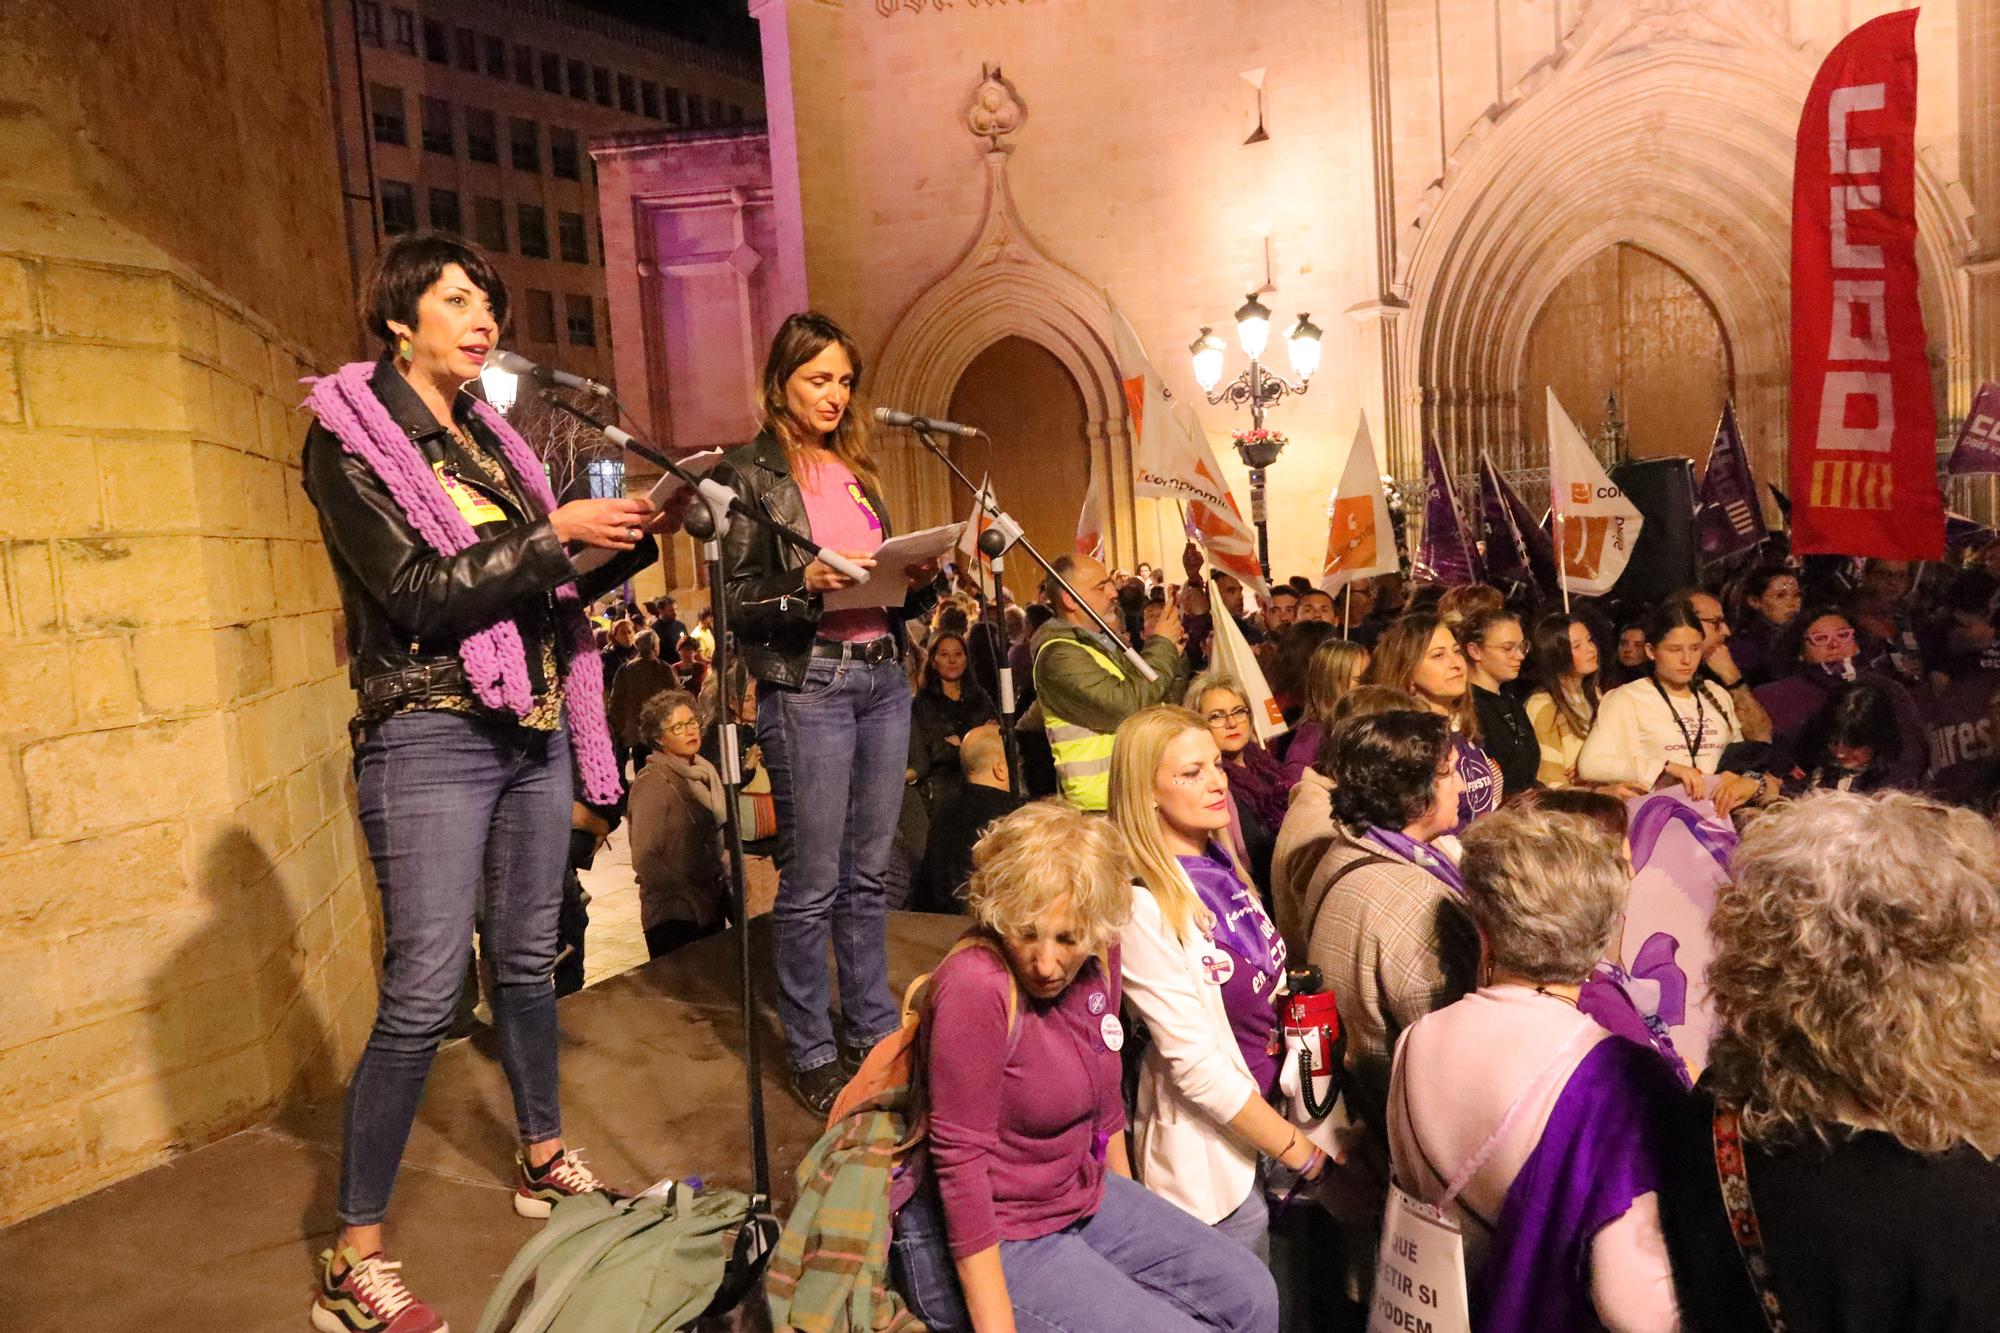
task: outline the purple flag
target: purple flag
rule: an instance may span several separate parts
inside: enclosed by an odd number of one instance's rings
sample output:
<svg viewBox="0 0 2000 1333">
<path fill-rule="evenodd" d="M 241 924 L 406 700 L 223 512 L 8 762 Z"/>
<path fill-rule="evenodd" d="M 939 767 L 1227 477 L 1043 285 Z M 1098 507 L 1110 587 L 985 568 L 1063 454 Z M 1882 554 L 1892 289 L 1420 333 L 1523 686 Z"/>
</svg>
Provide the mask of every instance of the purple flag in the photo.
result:
<svg viewBox="0 0 2000 1333">
<path fill-rule="evenodd" d="M 1713 442 L 1698 496 L 1696 516 L 1702 555 L 1706 561 L 1717 561 L 1757 547 L 1768 536 L 1745 447 L 1734 416 L 1733 403 L 1726 403 Z"/>
<path fill-rule="evenodd" d="M 1426 441 L 1424 522 L 1420 545 L 1413 562 L 1413 576 L 1416 581 L 1455 585 L 1475 582 L 1479 577 L 1476 553 L 1459 511 L 1448 474 L 1435 439 Z"/>
<path fill-rule="evenodd" d="M 2000 382 L 1988 381 L 1981 385 L 1973 400 L 1972 406 L 1964 421 L 1954 450 L 1947 465 L 1947 473 L 1952 476 L 1974 474 L 2000 473 Z"/>
<path fill-rule="evenodd" d="M 1946 543 L 1948 552 L 1956 552 L 1969 547 L 1983 547 L 1995 537 L 1993 529 L 1974 520 L 1948 510 L 1946 514 Z"/>
<path fill-rule="evenodd" d="M 1559 588 L 1559 570 L 1556 552 L 1548 526 L 1536 517 L 1519 494 L 1497 470 L 1494 475 L 1500 493 L 1512 518 L 1514 530 L 1521 536 L 1529 567 L 1535 580 L 1544 590 L 1553 591 Z"/>
<path fill-rule="evenodd" d="M 1528 582 L 1532 577 L 1524 539 L 1502 491 L 1504 483 L 1488 456 L 1481 451 L 1478 475 L 1479 505 L 1483 562 L 1490 578 L 1516 583 Z"/>
</svg>

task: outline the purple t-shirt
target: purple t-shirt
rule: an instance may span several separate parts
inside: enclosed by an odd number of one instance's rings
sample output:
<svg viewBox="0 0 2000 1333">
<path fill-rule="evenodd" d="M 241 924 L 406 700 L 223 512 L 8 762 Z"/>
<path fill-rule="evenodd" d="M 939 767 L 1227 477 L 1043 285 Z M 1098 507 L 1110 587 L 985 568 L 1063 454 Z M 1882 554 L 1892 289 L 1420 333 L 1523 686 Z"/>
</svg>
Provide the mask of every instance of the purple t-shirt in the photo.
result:
<svg viewBox="0 0 2000 1333">
<path fill-rule="evenodd" d="M 1227 853 L 1212 844 L 1206 857 L 1180 856 L 1176 860 L 1187 873 L 1202 904 L 1217 918 L 1201 961 L 1207 983 L 1220 985 L 1226 1013 L 1251 1077 L 1267 1098 L 1276 1092 L 1280 1069 L 1275 1002 L 1288 950 L 1256 896 L 1237 875 Z"/>
<path fill-rule="evenodd" d="M 823 547 L 842 552 L 872 552 L 884 542 L 884 526 L 862 486 L 844 463 L 828 452 L 816 466 L 799 466 L 795 471 L 812 537 Z M 836 640 L 865 641 L 889 634 L 889 623 L 884 611 L 872 608 L 830 611 L 822 615 L 817 631 L 820 637 Z"/>
<path fill-rule="evenodd" d="M 1465 783 L 1459 806 L 1459 825 L 1453 832 L 1460 832 L 1474 819 L 1498 808 L 1504 795 L 1503 780 L 1498 764 L 1477 744 L 1462 737 L 1453 737 L 1453 761 Z"/>
<path fill-rule="evenodd" d="M 1127 1125 L 1121 1095 L 1121 1029 L 1115 951 L 1109 980 L 1094 959 L 1056 999 L 1042 1004 L 1017 990 L 1013 1034 L 1008 1029 L 1010 966 L 989 948 L 968 948 L 949 957 L 932 975 L 932 1003 L 923 1038 L 932 1113 L 929 1147 L 954 1258 L 965 1258 L 1004 1240 L 1039 1239 L 1095 1212 L 1101 1200 L 1106 1144 Z"/>
</svg>

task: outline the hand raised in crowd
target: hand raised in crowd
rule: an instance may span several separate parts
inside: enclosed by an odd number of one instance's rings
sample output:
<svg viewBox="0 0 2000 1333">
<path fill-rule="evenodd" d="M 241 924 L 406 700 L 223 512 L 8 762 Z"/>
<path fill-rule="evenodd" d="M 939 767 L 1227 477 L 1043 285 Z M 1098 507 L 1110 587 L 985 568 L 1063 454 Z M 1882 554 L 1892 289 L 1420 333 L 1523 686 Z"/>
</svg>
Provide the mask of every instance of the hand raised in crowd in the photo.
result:
<svg viewBox="0 0 2000 1333">
<path fill-rule="evenodd" d="M 1178 647 L 1185 646 L 1186 632 L 1180 617 L 1180 611 L 1170 590 L 1166 602 L 1166 609 L 1156 622 L 1153 634 L 1166 638 Z"/>
<path fill-rule="evenodd" d="M 564 544 L 580 542 L 588 546 L 618 551 L 632 550 L 646 533 L 648 523 L 657 513 L 648 499 L 636 496 L 574 500 L 556 508 L 549 517 L 557 539 Z"/>
<path fill-rule="evenodd" d="M 1726 642 L 1720 642 L 1704 656 L 1704 662 L 1725 688 L 1732 689 L 1743 683 L 1743 673 L 1736 663 Z"/>
<path fill-rule="evenodd" d="M 832 568 L 816 558 L 807 565 L 804 572 L 807 591 L 826 592 L 852 586 L 854 580 Z M 872 554 L 850 551 L 837 552 L 855 565 L 865 570 L 871 570 L 876 562 Z"/>
</svg>

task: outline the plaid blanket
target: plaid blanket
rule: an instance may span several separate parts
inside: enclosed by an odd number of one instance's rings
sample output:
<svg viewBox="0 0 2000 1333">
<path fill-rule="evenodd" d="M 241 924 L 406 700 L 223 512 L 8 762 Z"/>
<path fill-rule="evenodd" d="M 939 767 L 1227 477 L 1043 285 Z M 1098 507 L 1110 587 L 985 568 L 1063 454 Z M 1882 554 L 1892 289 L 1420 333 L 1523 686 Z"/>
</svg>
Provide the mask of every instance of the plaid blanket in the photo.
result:
<svg viewBox="0 0 2000 1333">
<path fill-rule="evenodd" d="M 881 1109 L 878 1105 L 858 1110 L 835 1123 L 806 1156 L 798 1168 L 799 1193 L 767 1271 L 765 1286 L 774 1329 L 811 1333 L 924 1333 L 925 1325 L 910 1312 L 888 1282 L 891 1173 L 907 1126 L 901 1109 Z"/>
</svg>

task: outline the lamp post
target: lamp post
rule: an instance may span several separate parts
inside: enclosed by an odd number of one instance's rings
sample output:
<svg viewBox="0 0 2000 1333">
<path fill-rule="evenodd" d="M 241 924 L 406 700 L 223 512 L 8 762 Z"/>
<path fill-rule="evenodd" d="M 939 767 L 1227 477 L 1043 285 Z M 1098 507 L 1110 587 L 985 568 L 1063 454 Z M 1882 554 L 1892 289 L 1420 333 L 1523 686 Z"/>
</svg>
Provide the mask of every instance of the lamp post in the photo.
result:
<svg viewBox="0 0 2000 1333">
<path fill-rule="evenodd" d="M 1241 347 L 1250 362 L 1247 370 L 1225 385 L 1221 384 L 1226 346 L 1209 326 L 1203 326 L 1190 348 L 1196 380 L 1211 404 L 1226 402 L 1251 409 L 1252 430 L 1233 434 L 1233 443 L 1249 471 L 1253 522 L 1257 532 L 1260 568 L 1268 581 L 1270 574 L 1264 470 L 1274 463 L 1287 441 L 1282 434 L 1264 428 L 1264 411 L 1287 395 L 1304 395 L 1320 360 L 1322 331 L 1303 311 L 1284 339 L 1297 382 L 1289 381 L 1265 368 L 1262 359 L 1268 343 L 1272 312 L 1252 293 L 1234 315 Z"/>
<path fill-rule="evenodd" d="M 504 417 L 510 413 L 518 394 L 518 376 L 491 364 L 482 367 L 480 378 L 486 401 Z"/>
</svg>

